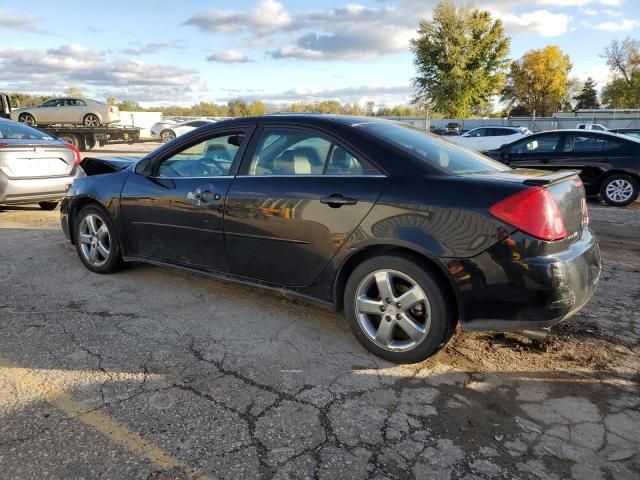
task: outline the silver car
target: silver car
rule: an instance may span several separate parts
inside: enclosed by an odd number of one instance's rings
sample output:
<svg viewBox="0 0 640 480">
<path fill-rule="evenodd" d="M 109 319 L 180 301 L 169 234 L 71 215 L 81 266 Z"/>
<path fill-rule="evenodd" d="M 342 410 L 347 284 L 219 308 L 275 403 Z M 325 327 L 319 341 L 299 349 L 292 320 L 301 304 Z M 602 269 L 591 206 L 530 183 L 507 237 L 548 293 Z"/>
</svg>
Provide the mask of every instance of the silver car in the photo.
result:
<svg viewBox="0 0 640 480">
<path fill-rule="evenodd" d="M 15 109 L 11 114 L 11 119 L 30 125 L 66 124 L 81 125 L 88 127 L 96 127 L 120 121 L 119 111 L 118 107 L 94 100 L 83 98 L 66 97 L 48 100 L 38 106 Z"/>
<path fill-rule="evenodd" d="M 0 119 L 0 204 L 19 204 L 38 203 L 43 210 L 52 210 L 65 195 L 69 185 L 77 178 L 86 176 L 79 164 L 81 160 L 80 152 L 74 147 L 44 132 L 20 123 L 5 119 Z"/>
</svg>

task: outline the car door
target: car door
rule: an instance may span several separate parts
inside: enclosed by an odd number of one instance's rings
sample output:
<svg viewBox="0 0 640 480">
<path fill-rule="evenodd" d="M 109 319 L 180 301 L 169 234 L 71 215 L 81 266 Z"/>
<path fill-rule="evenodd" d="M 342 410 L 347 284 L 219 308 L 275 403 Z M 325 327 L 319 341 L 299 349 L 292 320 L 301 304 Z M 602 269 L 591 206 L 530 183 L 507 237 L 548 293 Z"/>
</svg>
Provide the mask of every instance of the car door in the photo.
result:
<svg viewBox="0 0 640 480">
<path fill-rule="evenodd" d="M 562 148 L 563 134 L 559 132 L 548 132 L 526 137 L 507 146 L 502 151 L 502 158 L 505 163 L 515 168 L 534 168 L 552 170 L 556 168 L 552 161 L 560 153 Z"/>
<path fill-rule="evenodd" d="M 611 168 L 611 164 L 615 163 L 626 156 L 626 143 L 612 136 L 591 131 L 582 132 L 567 133 L 563 144 L 562 155 L 557 162 L 558 168 L 576 169 L 581 171 L 581 177 L 588 191 L 593 193 L 598 192 L 602 174 Z"/>
<path fill-rule="evenodd" d="M 62 101 L 61 99 L 54 99 L 43 103 L 41 106 L 33 110 L 34 115 L 37 123 L 45 124 L 48 123 L 55 123 L 59 122 L 58 118 L 59 118 Z"/>
<path fill-rule="evenodd" d="M 482 145 L 484 137 L 486 134 L 486 128 L 477 128 L 464 134 L 459 138 L 463 139 L 460 144 L 468 148 L 479 151 Z"/>
<path fill-rule="evenodd" d="M 247 126 L 229 129 L 204 132 L 161 151 L 157 156 L 150 159 L 140 172 L 130 175 L 121 193 L 121 209 L 130 255 L 137 256 L 188 266 L 223 272 L 228 270 L 226 255 L 224 246 L 223 223 L 225 197 L 253 127 Z"/>
<path fill-rule="evenodd" d="M 288 286 L 303 286 L 313 282 L 374 205 L 387 181 L 386 176 L 361 155 L 339 140 L 325 133 L 310 129 L 287 126 L 268 126 L 256 133 L 249 151 L 245 156 L 239 174 L 232 184 L 227 195 L 225 221 L 225 240 L 230 272 L 257 280 Z"/>
</svg>

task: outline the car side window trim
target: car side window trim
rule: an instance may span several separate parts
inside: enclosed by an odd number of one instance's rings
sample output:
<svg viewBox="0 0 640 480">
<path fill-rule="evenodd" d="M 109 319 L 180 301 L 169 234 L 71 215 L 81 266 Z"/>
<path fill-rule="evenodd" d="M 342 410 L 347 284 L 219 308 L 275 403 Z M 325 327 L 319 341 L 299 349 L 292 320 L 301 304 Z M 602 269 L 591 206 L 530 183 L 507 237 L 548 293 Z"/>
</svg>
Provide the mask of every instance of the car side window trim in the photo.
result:
<svg viewBox="0 0 640 480">
<path fill-rule="evenodd" d="M 272 124 L 259 124 L 254 134 L 243 155 L 242 163 L 240 164 L 236 174 L 237 177 L 248 178 L 264 178 L 268 177 L 275 178 L 299 178 L 338 177 L 343 178 L 348 177 L 352 178 L 365 177 L 382 177 L 386 178 L 387 174 L 374 162 L 354 148 L 341 141 L 329 132 L 310 126 L 301 126 L 278 123 Z M 262 138 L 264 131 L 268 129 L 278 129 L 280 128 L 287 128 L 300 130 L 311 132 L 324 138 L 331 142 L 331 146 L 328 152 L 323 169 L 323 173 L 316 174 L 294 175 L 250 175 L 248 171 L 251 165 L 252 160 Z M 376 174 L 354 175 L 338 175 L 324 174 L 332 151 L 336 147 L 341 147 L 355 158 L 379 173 Z"/>
</svg>

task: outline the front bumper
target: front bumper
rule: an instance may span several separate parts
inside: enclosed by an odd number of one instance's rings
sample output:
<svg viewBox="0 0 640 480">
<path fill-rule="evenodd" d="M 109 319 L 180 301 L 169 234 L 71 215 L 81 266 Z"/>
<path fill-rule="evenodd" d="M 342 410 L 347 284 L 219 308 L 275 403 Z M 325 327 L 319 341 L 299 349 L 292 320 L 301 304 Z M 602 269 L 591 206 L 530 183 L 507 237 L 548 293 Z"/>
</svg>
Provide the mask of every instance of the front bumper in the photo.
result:
<svg viewBox="0 0 640 480">
<path fill-rule="evenodd" d="M 484 330 L 505 331 L 537 330 L 549 327 L 573 315 L 587 303 L 595 291 L 601 270 L 600 251 L 596 240 L 590 229 L 585 229 L 578 241 L 556 254 L 526 258 L 526 248 L 519 253 L 518 245 L 527 243 L 514 241 L 509 245 L 499 244 L 473 259 L 458 262 L 462 269 L 456 274 L 462 329 L 468 331 L 480 331 Z"/>
<path fill-rule="evenodd" d="M 67 190 L 76 178 L 85 176 L 84 172 L 79 166 L 75 166 L 70 175 L 57 177 L 41 178 L 9 178 L 0 172 L 0 204 L 22 204 L 35 203 L 45 201 L 60 201 L 66 194 Z"/>
</svg>

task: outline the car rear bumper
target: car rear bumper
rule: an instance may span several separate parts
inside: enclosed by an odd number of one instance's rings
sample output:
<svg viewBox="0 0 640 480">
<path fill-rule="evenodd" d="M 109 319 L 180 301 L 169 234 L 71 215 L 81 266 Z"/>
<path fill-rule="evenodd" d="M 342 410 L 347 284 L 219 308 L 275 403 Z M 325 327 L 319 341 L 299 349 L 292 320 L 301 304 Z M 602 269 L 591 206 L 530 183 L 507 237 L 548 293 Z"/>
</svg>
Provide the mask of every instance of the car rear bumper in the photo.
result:
<svg viewBox="0 0 640 480">
<path fill-rule="evenodd" d="M 40 202 L 45 201 L 60 201 L 66 194 L 68 187 L 72 184 L 75 179 L 85 175 L 81 168 L 76 165 L 69 176 L 42 178 L 9 178 L 0 172 L 0 204 L 23 204 Z"/>
<path fill-rule="evenodd" d="M 501 243 L 469 261 L 458 262 L 464 269 L 456 275 L 459 291 L 459 299 L 462 328 L 467 331 L 480 331 L 484 330 L 507 331 L 537 330 L 549 327 L 573 315 L 587 303 L 595 291 L 601 270 L 600 251 L 596 240 L 590 229 L 585 229 L 580 240 L 576 242 L 560 253 L 541 257 L 522 258 L 516 253 L 517 247 L 510 249 Z"/>
</svg>

